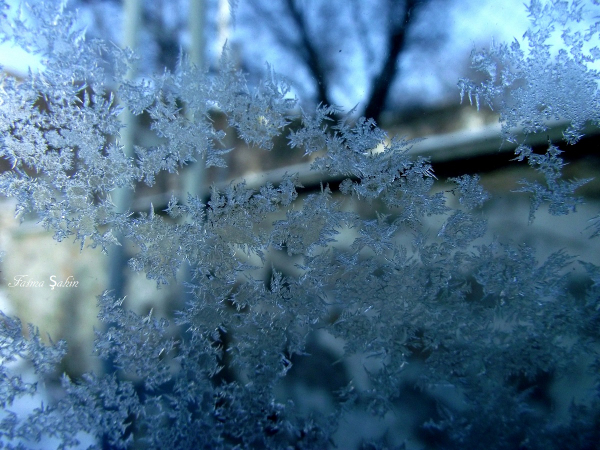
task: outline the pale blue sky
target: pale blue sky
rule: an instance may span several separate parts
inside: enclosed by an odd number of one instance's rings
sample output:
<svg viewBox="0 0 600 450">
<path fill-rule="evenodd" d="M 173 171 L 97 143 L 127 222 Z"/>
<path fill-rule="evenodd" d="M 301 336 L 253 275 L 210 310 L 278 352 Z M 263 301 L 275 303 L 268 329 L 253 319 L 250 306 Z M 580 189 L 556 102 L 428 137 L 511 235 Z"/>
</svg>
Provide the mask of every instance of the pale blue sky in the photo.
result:
<svg viewBox="0 0 600 450">
<path fill-rule="evenodd" d="M 435 103 L 450 96 L 458 95 L 455 86 L 458 79 L 465 74 L 469 54 L 473 48 L 488 45 L 492 38 L 498 41 L 512 41 L 515 37 L 520 40 L 528 25 L 525 8 L 522 0 L 505 0 L 501 2 L 494 0 L 449 0 L 442 10 L 444 22 L 449 31 L 447 40 L 427 55 L 409 51 L 403 55 L 401 61 L 401 79 L 395 84 L 392 95 L 397 103 Z M 264 67 L 265 62 L 269 61 L 277 72 L 294 77 L 302 90 L 302 73 L 292 66 L 286 55 L 281 53 L 269 38 L 252 31 L 251 24 L 243 21 L 244 16 L 245 0 L 240 0 L 236 26 L 229 34 L 230 43 L 240 46 L 244 60 L 255 62 L 257 68 Z M 367 72 L 363 70 L 352 70 L 347 81 L 332 87 L 332 100 L 347 110 L 365 98 L 365 88 L 367 84 Z M 28 67 L 36 67 L 39 60 L 7 44 L 0 46 L 0 63 L 9 71 L 20 74 L 26 73 Z M 86 5 L 79 5 L 84 20 L 92 29 L 94 17 L 101 17 L 98 13 L 99 8 L 109 9 L 103 13 L 109 25 L 110 40 L 118 40 L 120 23 L 118 6 L 112 3 L 95 5 L 95 16 Z M 185 20 L 185 0 L 172 0 L 163 7 L 172 13 L 169 21 Z M 207 54 L 214 59 L 222 44 L 223 36 L 213 36 L 208 42 Z M 208 13 L 216 16 L 218 11 L 217 0 L 207 0 L 209 4 Z M 148 38 L 142 37 L 141 53 L 151 52 Z M 365 63 L 350 54 L 348 64 L 365 67 Z M 306 92 L 297 92 L 300 96 L 310 94 L 311 83 L 305 79 Z M 213 17 L 210 30 L 214 31 L 217 18 Z M 181 32 L 181 42 L 185 45 L 185 32 Z M 9 0 L 9 4 L 16 4 L 18 0 Z"/>
</svg>

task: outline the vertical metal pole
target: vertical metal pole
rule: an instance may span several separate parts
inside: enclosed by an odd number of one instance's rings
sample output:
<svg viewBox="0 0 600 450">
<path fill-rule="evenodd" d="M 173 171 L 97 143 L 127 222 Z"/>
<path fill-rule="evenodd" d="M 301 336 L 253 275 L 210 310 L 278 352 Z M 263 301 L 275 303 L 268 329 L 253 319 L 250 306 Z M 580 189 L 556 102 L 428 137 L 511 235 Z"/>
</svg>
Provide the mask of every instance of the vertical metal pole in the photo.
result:
<svg viewBox="0 0 600 450">
<path fill-rule="evenodd" d="M 190 35 L 190 47 L 188 51 L 189 62 L 194 65 L 202 72 L 205 68 L 205 40 L 204 36 L 205 16 L 205 0 L 189 0 L 189 5 L 188 24 Z M 183 174 L 182 198 L 180 200 L 185 203 L 188 195 L 197 196 L 204 202 L 206 195 L 206 184 L 205 180 L 206 176 L 205 159 L 199 158 L 196 162 L 191 164 Z M 182 282 L 192 282 L 194 268 L 185 266 L 182 271 Z M 182 302 L 189 302 L 191 299 L 191 293 L 186 291 L 186 287 L 182 286 Z M 193 120 L 193 112 L 186 110 L 187 119 Z"/>
<path fill-rule="evenodd" d="M 220 52 L 225 44 L 229 37 L 230 26 L 231 18 L 231 12 L 230 5 L 228 0 L 219 0 L 218 18 L 217 31 L 217 50 Z"/>
<path fill-rule="evenodd" d="M 204 56 L 205 52 L 204 24 L 205 18 L 205 0 L 190 0 L 189 6 L 188 25 L 191 38 L 189 52 L 189 56 L 190 62 L 200 70 L 204 70 L 205 66 Z M 197 195 L 203 198 L 205 195 L 205 163 L 202 159 L 191 165 L 185 172 L 183 183 L 183 202 L 187 201 L 187 194 Z M 188 118 L 191 118 L 191 113 L 187 110 Z"/>
<path fill-rule="evenodd" d="M 200 69 L 204 69 L 205 64 L 204 59 L 204 54 L 206 45 L 204 35 L 205 9 L 205 0 L 190 0 L 188 23 L 191 39 L 189 53 L 190 61 Z"/>
<path fill-rule="evenodd" d="M 123 46 L 135 50 L 137 46 L 138 31 L 141 20 L 141 0 L 125 0 L 123 14 Z M 126 254 L 123 246 L 114 246 L 109 256 L 109 288 L 115 297 L 123 297 L 126 283 L 125 273 L 126 261 Z M 134 143 L 137 125 L 136 117 L 129 110 L 124 110 L 119 117 L 124 126 L 120 133 L 120 142 L 127 157 L 134 157 Z M 129 188 L 118 188 L 110 194 L 117 212 L 121 213 L 126 212 L 131 205 L 133 197 L 133 190 Z M 136 67 L 132 65 L 126 75 L 126 79 L 133 79 L 136 74 Z M 122 236 L 117 236 L 118 241 L 123 242 Z"/>
</svg>

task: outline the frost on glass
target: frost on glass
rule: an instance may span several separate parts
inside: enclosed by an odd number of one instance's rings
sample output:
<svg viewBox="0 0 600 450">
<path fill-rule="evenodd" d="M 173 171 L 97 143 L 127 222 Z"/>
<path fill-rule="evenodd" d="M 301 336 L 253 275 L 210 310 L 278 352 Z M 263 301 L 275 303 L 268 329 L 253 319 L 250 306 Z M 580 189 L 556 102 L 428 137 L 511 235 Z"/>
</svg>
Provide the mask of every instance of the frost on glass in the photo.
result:
<svg viewBox="0 0 600 450">
<path fill-rule="evenodd" d="M 124 77 L 133 55 L 110 44 L 85 38 L 73 16 L 51 2 L 36 2 L 10 22 L 3 17 L 3 36 L 40 55 L 44 66 L 21 81 L 3 74 L 0 96 L 0 156 L 6 169 L 0 175 L 0 193 L 17 201 L 16 215 L 34 217 L 59 240 L 69 239 L 110 252 L 113 246 L 126 244 L 135 250 L 128 267 L 161 284 L 182 283 L 176 276 L 181 266 L 191 269 L 184 286 L 189 298 L 171 320 L 133 313 L 108 291 L 99 296 L 99 317 L 105 327 L 96 333 L 95 352 L 114 371 L 62 379 L 62 396 L 22 417 L 11 410 L 16 400 L 34 393 L 39 386 L 21 377 L 15 359 L 31 365 L 41 382 L 56 376 L 66 351 L 64 342 L 44 344 L 33 326 L 24 336 L 19 320 L 0 314 L 0 443 L 10 448 L 53 437 L 65 448 L 76 446 L 81 432 L 93 438 L 99 448 L 326 448 L 336 445 L 337 433 L 352 414 L 381 419 L 381 436 L 363 442 L 366 449 L 398 446 L 389 436 L 405 416 L 406 398 L 418 391 L 436 407 L 416 417 L 415 432 L 442 448 L 577 448 L 597 443 L 598 379 L 599 267 L 558 250 L 541 261 L 534 248 L 518 242 L 503 242 L 488 235 L 485 208 L 489 196 L 475 175 L 439 180 L 428 159 L 409 155 L 414 141 L 389 136 L 371 120 L 344 117 L 332 106 L 296 113 L 286 82 L 270 71 L 266 80 L 251 88 L 225 53 L 218 74 L 205 74 L 182 59 L 176 70 L 133 82 Z M 490 76 L 482 85 L 461 81 L 464 96 L 499 107 L 505 137 L 511 140 L 513 127 L 522 126 L 528 134 L 544 131 L 550 119 L 566 120 L 565 138 L 576 141 L 586 122 L 597 123 L 596 74 L 587 64 L 595 60 L 596 28 L 562 33 L 568 51 L 551 55 L 545 43 L 549 32 L 588 17 L 576 2 L 532 2 L 528 5 L 532 22 L 527 53 L 515 43 L 475 55 L 474 62 Z M 160 172 L 176 173 L 192 161 L 223 167 L 225 131 L 215 129 L 210 115 L 216 110 L 223 113 L 234 133 L 249 145 L 271 151 L 278 135 L 313 159 L 311 168 L 324 177 L 320 189 L 307 194 L 295 173 L 253 190 L 244 180 L 211 189 L 209 197 L 171 198 L 164 212 L 149 203 L 141 213 L 118 212 L 110 199 L 115 189 L 154 184 Z M 344 351 L 331 367 L 354 367 L 358 378 L 328 393 L 331 407 L 326 412 L 304 408 L 284 394 L 300 358 L 316 359 L 308 349 L 315 333 L 337 339 Z M 560 150 L 550 142 L 547 154 L 538 155 L 524 142 L 515 155 L 544 176 L 544 183 L 523 182 L 522 189 L 533 194 L 532 213 L 544 203 L 557 215 L 575 210 L 574 190 L 584 182 L 563 180 Z M 561 422 L 538 410 L 536 396 L 543 379 L 567 380 L 581 369 L 596 383 L 587 403 L 574 405 Z M 126 156 L 120 141 L 122 109 L 149 116 L 158 144 L 152 147 L 137 146 L 133 157 Z M 588 279 L 581 293 L 570 288 L 569 270 L 580 266 Z M 290 264 L 284 268 L 274 262 L 274 253 Z M 449 401 L 441 392 L 452 392 L 460 401 Z"/>
<path fill-rule="evenodd" d="M 550 142 L 545 155 L 536 155 L 526 143 L 518 142 L 516 134 L 521 131 L 527 136 L 537 133 L 545 133 L 555 121 L 563 126 L 563 136 L 567 144 L 575 144 L 582 138 L 586 124 L 600 125 L 600 99 L 597 64 L 600 57 L 598 42 L 599 23 L 594 15 L 599 10 L 596 3 L 587 11 L 580 1 L 551 0 L 546 2 L 532 0 L 527 7 L 531 25 L 523 37 L 524 44 L 516 39 L 510 44 L 493 44 L 490 49 L 473 52 L 471 65 L 485 76 L 485 81 L 479 84 L 467 79 L 460 79 L 459 84 L 461 99 L 466 95 L 471 103 L 475 102 L 478 109 L 482 103 L 498 110 L 504 139 L 519 144 L 516 154 L 518 160 L 525 160 L 545 177 L 545 184 L 525 182 L 521 191 L 532 193 L 531 218 L 543 202 L 549 202 L 551 215 L 563 215 L 573 211 L 580 200 L 574 196 L 575 190 L 590 180 L 562 180 L 563 159 L 558 155 L 562 152 Z"/>
</svg>

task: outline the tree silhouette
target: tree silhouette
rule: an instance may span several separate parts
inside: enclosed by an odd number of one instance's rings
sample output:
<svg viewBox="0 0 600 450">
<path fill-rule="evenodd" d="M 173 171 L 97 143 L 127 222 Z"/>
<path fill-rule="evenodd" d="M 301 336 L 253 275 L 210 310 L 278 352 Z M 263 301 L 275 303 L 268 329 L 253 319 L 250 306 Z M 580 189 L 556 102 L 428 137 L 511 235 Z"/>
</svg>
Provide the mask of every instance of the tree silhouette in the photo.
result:
<svg viewBox="0 0 600 450">
<path fill-rule="evenodd" d="M 336 79 L 353 77 L 342 73 L 341 48 L 354 35 L 351 45 L 358 44 L 365 64 L 376 69 L 369 74 L 361 111 L 364 116 L 378 120 L 386 106 L 393 83 L 400 75 L 399 58 L 411 44 L 411 32 L 419 19 L 419 13 L 432 0 L 385 0 L 364 5 L 357 1 L 343 2 L 303 2 L 296 0 L 284 0 L 277 8 L 263 0 L 250 0 L 250 4 L 254 14 L 267 29 L 281 48 L 297 63 L 302 65 L 315 83 L 315 102 L 330 105 L 334 104 L 332 93 Z M 371 22 L 361 9 L 370 7 L 379 8 L 380 21 Z M 429 35 L 428 43 L 437 37 L 438 28 Z"/>
</svg>

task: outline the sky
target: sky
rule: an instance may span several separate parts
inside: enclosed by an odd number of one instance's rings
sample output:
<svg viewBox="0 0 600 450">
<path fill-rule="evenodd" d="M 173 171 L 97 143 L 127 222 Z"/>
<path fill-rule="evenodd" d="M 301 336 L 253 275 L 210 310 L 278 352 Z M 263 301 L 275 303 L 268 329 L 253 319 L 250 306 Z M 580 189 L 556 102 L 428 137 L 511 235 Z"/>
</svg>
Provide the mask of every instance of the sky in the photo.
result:
<svg viewBox="0 0 600 450">
<path fill-rule="evenodd" d="M 407 52 L 399 62 L 402 76 L 394 86 L 392 96 L 395 103 L 418 103 L 431 104 L 442 101 L 449 96 L 457 96 L 456 81 L 465 74 L 468 64 L 468 56 L 473 49 L 489 45 L 492 39 L 498 42 L 520 40 L 528 25 L 525 7 L 522 0 L 434 0 L 433 7 L 428 14 L 439 17 L 439 26 L 448 31 L 444 41 L 436 43 L 436 47 L 427 52 L 417 51 Z M 243 59 L 254 65 L 251 69 L 263 70 L 267 61 L 279 72 L 296 82 L 296 92 L 299 96 L 310 95 L 311 81 L 303 74 L 265 33 L 259 34 L 251 20 L 246 20 L 246 0 L 239 0 L 234 25 L 224 34 L 222 24 L 226 20 L 227 0 L 207 0 L 207 33 L 211 35 L 207 41 L 209 58 L 215 60 L 225 40 L 239 48 Z M 365 90 L 368 85 L 368 63 L 350 54 L 347 61 L 350 67 L 364 67 L 364 70 L 348 70 L 342 74 L 343 80 L 333 85 L 331 97 L 335 103 L 348 110 L 365 98 Z M 92 2 L 74 5 L 79 7 L 84 23 L 92 32 L 109 34 L 108 39 L 114 41 L 119 40 L 121 22 L 117 3 L 107 2 L 96 4 Z M 158 14 L 162 14 L 165 24 L 180 34 L 180 42 L 184 45 L 189 37 L 178 23 L 185 20 L 186 0 L 157 0 L 153 4 Z M 28 67 L 37 68 L 40 60 L 6 43 L 0 47 L 0 64 L 12 73 L 26 74 Z M 151 58 L 154 49 L 151 36 L 142 35 L 140 48 L 143 57 Z M 17 4 L 18 0 L 8 0 L 9 5 Z M 438 26 L 435 20 L 426 26 Z M 340 42 L 340 51 L 346 43 Z"/>
<path fill-rule="evenodd" d="M 434 103 L 450 92 L 458 98 L 458 91 L 455 86 L 468 64 L 468 58 L 473 48 L 487 45 L 493 38 L 497 41 L 511 41 L 516 37 L 520 38 L 527 29 L 528 21 L 522 0 L 504 0 L 500 2 L 493 0 L 434 0 L 430 14 L 442 14 L 439 18 L 448 29 L 447 40 L 438 48 L 424 55 L 414 52 L 408 52 L 400 62 L 401 66 L 402 78 L 395 86 L 394 92 L 403 94 L 410 93 L 411 98 L 404 101 L 420 103 Z M 258 66 L 268 61 L 276 71 L 300 80 L 300 84 L 311 84 L 296 67 L 290 67 L 289 58 L 278 50 L 276 43 L 266 34 L 252 33 L 252 29 L 241 18 L 232 39 L 243 48 L 248 60 L 252 61 Z M 352 79 L 333 87 L 332 101 L 348 110 L 364 99 L 368 76 L 363 70 L 351 71 Z M 238 16 L 243 19 L 245 6 L 242 0 Z M 354 61 L 356 68 L 365 62 L 358 58 Z M 246 37 L 252 35 L 251 40 Z"/>
<path fill-rule="evenodd" d="M 10 43 L 6 42 L 4 43 L 0 43 L 0 66 L 4 67 L 5 70 L 13 74 L 20 75 L 26 74 L 29 68 L 35 68 L 39 67 L 39 58 L 26 52 L 20 48 L 13 45 Z M 9 9 L 5 11 L 5 12 L 10 19 L 15 13 L 18 2 L 15 0 L 9 0 L 5 2 L 9 5 Z M 4 27 L 0 27 L 0 31 L 2 31 Z M 4 21 L 5 20 L 0 17 L 0 20 Z"/>
</svg>

